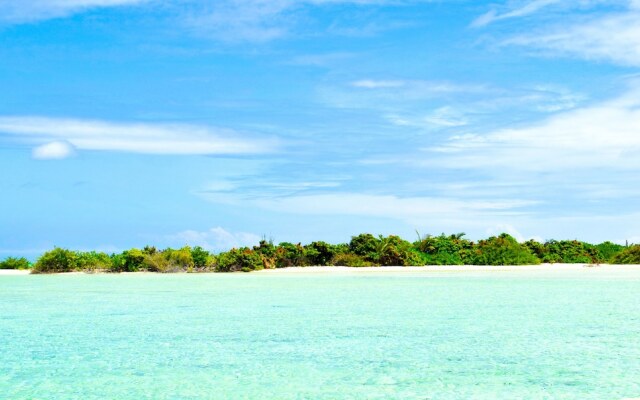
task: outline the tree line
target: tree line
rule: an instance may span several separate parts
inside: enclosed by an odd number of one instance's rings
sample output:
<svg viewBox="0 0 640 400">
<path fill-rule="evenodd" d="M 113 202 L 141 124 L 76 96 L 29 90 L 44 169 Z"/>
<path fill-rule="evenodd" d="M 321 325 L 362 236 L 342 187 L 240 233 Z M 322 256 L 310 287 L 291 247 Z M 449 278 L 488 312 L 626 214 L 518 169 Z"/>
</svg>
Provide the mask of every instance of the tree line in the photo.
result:
<svg viewBox="0 0 640 400">
<path fill-rule="evenodd" d="M 552 240 L 542 243 L 532 240 L 522 243 L 505 233 L 475 242 L 465 238 L 463 233 L 451 235 L 425 236 L 412 243 L 394 235 L 386 236 L 365 233 L 352 237 L 349 243 L 333 244 L 322 241 L 316 241 L 305 245 L 285 242 L 277 244 L 263 239 L 257 246 L 237 248 L 215 254 L 198 246 L 175 249 L 169 248 L 161 250 L 151 246 L 140 249 L 134 248 L 118 253 L 109 254 L 95 251 L 75 251 L 58 247 L 44 253 L 33 263 L 24 258 L 9 257 L 0 262 L 0 269 L 29 269 L 33 273 L 51 273 L 81 271 L 90 272 L 133 272 L 142 271 L 166 273 L 175 272 L 222 272 L 249 271 L 297 266 L 346 266 L 350 267 L 383 266 L 468 265 L 533 265 L 542 263 L 627 264 L 640 264 L 640 245 L 625 246 L 606 241 L 597 245 L 575 240 Z"/>
</svg>

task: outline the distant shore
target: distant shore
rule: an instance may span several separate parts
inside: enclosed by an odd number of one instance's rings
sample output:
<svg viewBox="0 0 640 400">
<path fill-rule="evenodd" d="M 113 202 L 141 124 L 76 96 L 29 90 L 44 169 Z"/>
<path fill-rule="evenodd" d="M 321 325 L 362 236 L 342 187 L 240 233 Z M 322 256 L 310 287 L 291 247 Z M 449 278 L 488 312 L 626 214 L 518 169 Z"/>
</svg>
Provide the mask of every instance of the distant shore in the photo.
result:
<svg viewBox="0 0 640 400">
<path fill-rule="evenodd" d="M 640 271 L 640 265 L 584 264 L 541 264 L 539 265 L 515 265 L 493 266 L 467 265 L 456 265 L 406 266 L 360 267 L 320 266 L 292 267 L 252 271 L 251 274 L 334 274 L 382 273 L 388 273 L 451 272 L 461 273 L 468 272 L 542 272 L 587 270 L 612 271 Z M 29 275 L 31 270 L 12 270 L 0 269 L 0 276 L 14 276 Z M 119 275 L 140 274 L 164 274 L 160 273 L 142 271 L 140 272 L 130 272 L 114 273 Z M 113 274 L 109 272 L 101 272 L 69 272 L 56 274 Z M 188 272 L 176 272 L 183 275 Z M 244 272 L 233 272 L 239 274 L 244 274 Z"/>
</svg>

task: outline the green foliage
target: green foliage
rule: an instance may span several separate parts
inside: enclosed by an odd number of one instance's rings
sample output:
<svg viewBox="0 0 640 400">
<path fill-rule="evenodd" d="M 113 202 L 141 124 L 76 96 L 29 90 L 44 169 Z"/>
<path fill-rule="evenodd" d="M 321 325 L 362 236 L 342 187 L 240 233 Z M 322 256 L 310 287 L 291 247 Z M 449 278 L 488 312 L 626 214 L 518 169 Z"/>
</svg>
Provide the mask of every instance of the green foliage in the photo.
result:
<svg viewBox="0 0 640 400">
<path fill-rule="evenodd" d="M 19 258 L 9 257 L 4 260 L 0 262 L 0 269 L 22 270 L 26 270 L 32 268 L 31 263 L 27 259 L 23 257 Z"/>
<path fill-rule="evenodd" d="M 379 257 L 378 256 L 377 252 L 380 245 L 380 240 L 371 234 L 362 234 L 352 237 L 349 246 L 350 252 L 357 255 L 362 257 L 367 260 L 373 260 Z"/>
<path fill-rule="evenodd" d="M 102 270 L 107 271 L 112 269 L 112 259 L 108 254 L 101 252 L 89 251 L 91 252 L 76 252 L 77 268 L 79 270 L 87 271 Z"/>
<path fill-rule="evenodd" d="M 477 265 L 524 265 L 539 264 L 540 260 L 534 255 L 528 247 L 517 242 L 515 238 L 505 233 L 497 237 L 491 237 L 488 239 L 479 241 L 475 247 L 472 262 Z"/>
<path fill-rule="evenodd" d="M 374 260 L 383 266 L 409 266 L 422 265 L 424 264 L 421 256 L 413 247 L 411 243 L 395 235 L 386 237 L 379 236 L 378 247 L 375 253 Z"/>
<path fill-rule="evenodd" d="M 144 258 L 139 268 L 152 272 L 159 272 L 164 273 L 171 272 L 192 271 L 195 266 L 192 255 L 192 249 L 187 246 L 177 250 L 169 248 L 161 251 L 144 252 Z"/>
<path fill-rule="evenodd" d="M 325 266 L 331 265 L 356 267 L 373 266 L 454 265 L 512 265 L 537 264 L 541 262 L 584 263 L 612 262 L 617 263 L 640 263 L 640 246 L 626 247 L 610 242 L 594 245 L 575 240 L 549 241 L 542 243 L 532 240 L 520 244 L 507 233 L 475 243 L 464 238 L 464 233 L 446 235 L 418 237 L 418 241 L 411 243 L 395 235 L 385 237 L 364 233 L 351 238 L 350 243 L 332 244 L 318 240 L 307 245 L 284 242 L 274 246 L 273 241 L 261 240 L 257 246 L 235 249 L 215 255 L 199 247 L 168 248 L 160 250 L 152 246 L 146 246 L 141 250 L 135 248 L 111 255 L 99 252 L 79 252 L 58 248 L 43 254 L 33 266 L 33 273 L 45 273 L 79 271 L 100 271 L 123 272 L 147 271 L 154 272 L 199 272 L 214 271 L 218 272 L 251 271 L 267 268 L 279 268 L 310 265 Z M 29 268 L 29 260 L 10 257 L 0 263 L 0 268 Z"/>
<path fill-rule="evenodd" d="M 135 248 L 125 251 L 118 255 L 112 255 L 112 272 L 136 272 L 144 269 L 145 256 L 155 254 L 155 248 L 146 247 L 144 251 Z"/>
<path fill-rule="evenodd" d="M 624 249 L 622 252 L 614 256 L 612 262 L 615 264 L 640 264 L 640 245 L 634 245 Z"/>
<path fill-rule="evenodd" d="M 191 251 L 191 255 L 193 262 L 194 268 L 198 271 L 209 271 L 213 270 L 216 260 L 215 256 L 206 250 L 199 246 L 195 246 Z"/>
<path fill-rule="evenodd" d="M 361 257 L 355 254 L 350 253 L 340 252 L 335 255 L 331 263 L 331 264 L 335 266 L 358 267 L 366 267 L 373 266 L 372 262 L 366 261 Z"/>
<path fill-rule="evenodd" d="M 599 263 L 601 260 L 597 248 L 593 245 L 575 240 L 564 240 L 560 241 L 552 240 L 546 242 L 541 250 L 537 248 L 535 253 L 539 259 L 546 263 Z"/>
<path fill-rule="evenodd" d="M 414 243 L 414 247 L 424 254 L 424 263 L 428 265 L 462 265 L 470 263 L 473 257 L 473 242 L 463 238 L 465 234 L 463 233 L 447 236 L 444 233 L 439 236 L 427 236 Z"/>
<path fill-rule="evenodd" d="M 621 253 L 625 250 L 625 246 L 613 243 L 609 241 L 606 241 L 595 246 L 597 250 L 598 254 L 598 258 L 603 262 L 613 262 L 617 254 Z"/>
<path fill-rule="evenodd" d="M 284 242 L 279 244 L 275 250 L 274 259 L 275 257 L 275 268 L 283 268 L 295 266 L 307 266 L 307 260 L 305 257 L 305 248 L 300 244 L 295 244 Z"/>
<path fill-rule="evenodd" d="M 216 271 L 221 272 L 228 272 L 260 270 L 265 267 L 264 256 L 258 252 L 248 248 L 241 248 L 239 249 L 233 249 L 227 252 L 220 253 L 217 258 Z"/>
<path fill-rule="evenodd" d="M 266 257 L 275 257 L 276 247 L 274 246 L 272 241 L 268 241 L 264 239 L 260 241 L 258 246 L 253 246 L 253 250 L 265 256 Z"/>
<path fill-rule="evenodd" d="M 309 265 L 324 266 L 331 265 L 331 261 L 336 253 L 334 246 L 322 241 L 317 241 L 310 244 L 304 247 L 304 255 Z"/>
<path fill-rule="evenodd" d="M 75 271 L 79 269 L 79 263 L 77 255 L 75 252 L 57 247 L 52 250 L 44 253 L 36 262 L 32 271 L 34 273 L 54 273 Z"/>
</svg>

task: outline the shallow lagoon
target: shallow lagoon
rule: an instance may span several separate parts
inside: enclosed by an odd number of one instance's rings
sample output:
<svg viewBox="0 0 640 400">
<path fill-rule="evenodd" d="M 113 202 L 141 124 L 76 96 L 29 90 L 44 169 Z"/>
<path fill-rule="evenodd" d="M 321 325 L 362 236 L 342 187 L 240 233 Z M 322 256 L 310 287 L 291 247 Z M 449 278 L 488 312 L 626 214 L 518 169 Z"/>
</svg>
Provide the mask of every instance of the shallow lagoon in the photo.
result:
<svg viewBox="0 0 640 400">
<path fill-rule="evenodd" d="M 334 399 L 338 398 L 469 399 L 618 399 L 640 397 L 640 271 L 603 272 L 586 270 L 556 272 L 398 273 L 311 274 L 99 275 L 0 276 L 0 399 L 224 399 Z"/>
</svg>

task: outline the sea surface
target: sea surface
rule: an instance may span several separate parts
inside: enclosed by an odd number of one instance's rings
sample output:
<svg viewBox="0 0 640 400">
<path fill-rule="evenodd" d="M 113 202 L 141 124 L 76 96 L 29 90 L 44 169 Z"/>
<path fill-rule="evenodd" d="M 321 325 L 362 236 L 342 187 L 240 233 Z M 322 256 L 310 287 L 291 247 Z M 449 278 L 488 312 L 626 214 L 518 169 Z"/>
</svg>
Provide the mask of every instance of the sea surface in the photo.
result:
<svg viewBox="0 0 640 400">
<path fill-rule="evenodd" d="M 585 270 L 562 272 L 287 274 L 237 274 L 0 276 L 0 399 L 528 399 L 620 399 L 640 397 L 640 272 L 600 272 Z"/>
</svg>

